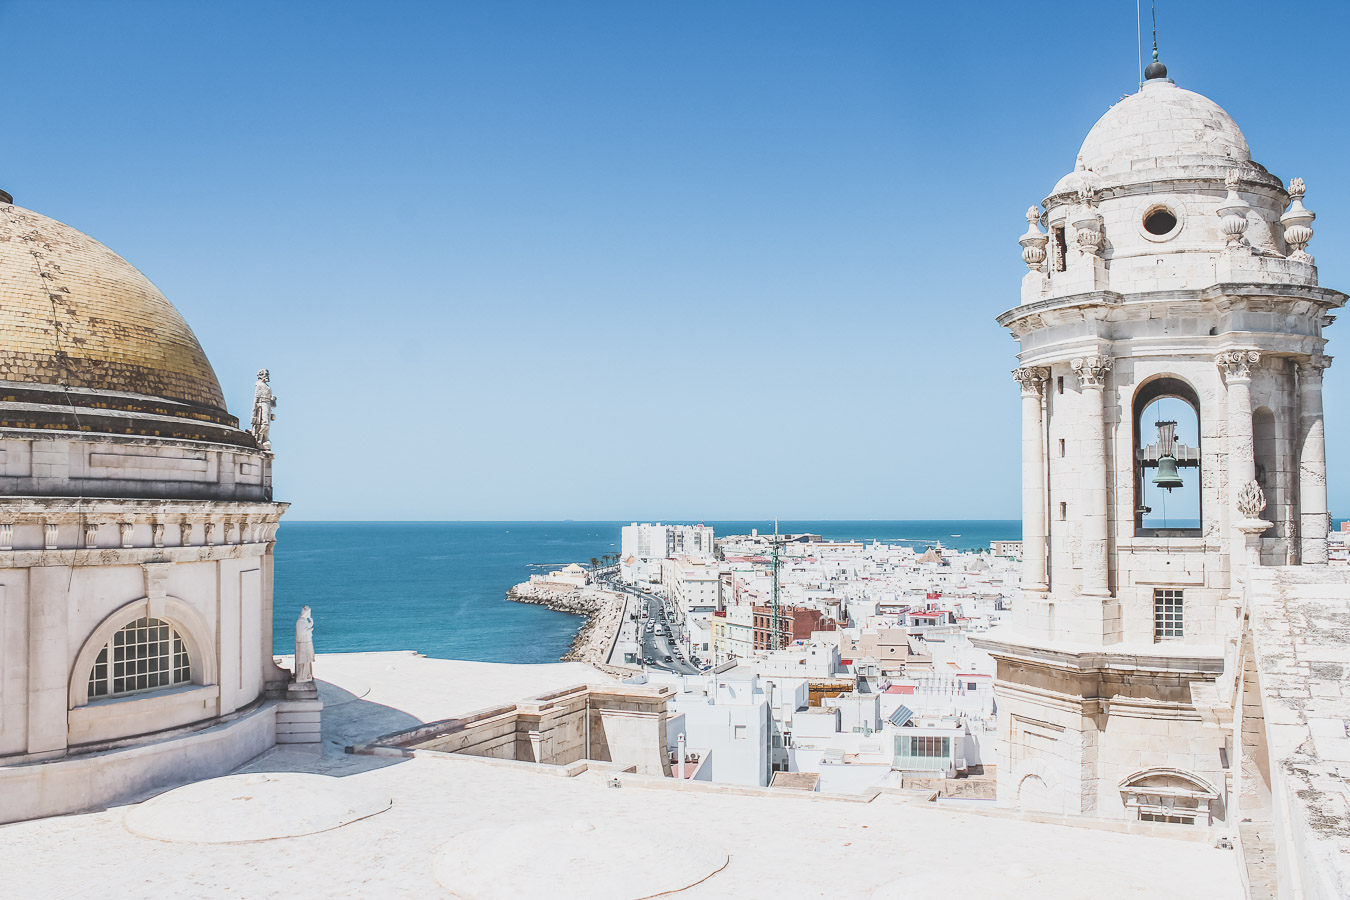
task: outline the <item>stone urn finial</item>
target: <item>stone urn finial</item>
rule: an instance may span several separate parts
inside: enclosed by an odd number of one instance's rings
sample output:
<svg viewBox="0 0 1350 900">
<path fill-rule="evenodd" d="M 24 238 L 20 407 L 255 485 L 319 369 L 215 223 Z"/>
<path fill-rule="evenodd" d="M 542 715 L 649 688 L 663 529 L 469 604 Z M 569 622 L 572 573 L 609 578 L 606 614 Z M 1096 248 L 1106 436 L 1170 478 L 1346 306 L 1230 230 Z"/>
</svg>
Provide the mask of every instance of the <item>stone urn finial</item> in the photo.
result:
<svg viewBox="0 0 1350 900">
<path fill-rule="evenodd" d="M 1240 180 L 1240 172 L 1235 168 L 1228 170 L 1225 179 L 1227 194 L 1217 212 L 1221 218 L 1220 229 L 1226 239 L 1226 250 L 1239 251 L 1251 247 L 1243 235 L 1248 227 L 1247 215 L 1251 207 L 1237 192 Z"/>
<path fill-rule="evenodd" d="M 1048 236 L 1039 230 L 1040 211 L 1037 206 L 1030 206 L 1026 213 L 1028 228 L 1027 232 L 1020 238 L 1019 242 L 1023 248 L 1022 257 L 1029 270 L 1033 272 L 1040 271 L 1047 255 L 1045 248 L 1048 241 Z"/>
<path fill-rule="evenodd" d="M 1260 485 L 1257 481 L 1251 480 L 1240 491 L 1236 499 L 1236 505 L 1239 512 L 1247 519 L 1258 519 L 1267 506 L 1266 498 Z"/>
<path fill-rule="evenodd" d="M 1293 178 L 1289 185 L 1290 207 L 1281 217 L 1280 221 L 1284 228 L 1284 238 L 1290 249 L 1289 258 L 1314 265 L 1314 258 L 1306 252 L 1306 247 L 1313 237 L 1311 225 L 1315 218 L 1315 214 L 1304 207 L 1302 201 L 1306 191 L 1305 182 L 1300 178 Z"/>
</svg>

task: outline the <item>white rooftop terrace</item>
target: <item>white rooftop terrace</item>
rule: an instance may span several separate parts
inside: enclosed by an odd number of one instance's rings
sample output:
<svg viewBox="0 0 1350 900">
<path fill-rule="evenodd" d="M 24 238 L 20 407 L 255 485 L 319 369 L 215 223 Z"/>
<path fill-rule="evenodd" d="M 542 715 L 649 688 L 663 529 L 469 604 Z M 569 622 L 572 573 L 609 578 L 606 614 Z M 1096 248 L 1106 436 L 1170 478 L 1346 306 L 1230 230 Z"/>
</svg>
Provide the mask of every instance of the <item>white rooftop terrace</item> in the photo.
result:
<svg viewBox="0 0 1350 900">
<path fill-rule="evenodd" d="M 914 801 L 902 794 L 880 793 L 868 802 L 781 790 L 702 785 L 623 774 L 620 790 L 609 786 L 613 773 L 594 770 L 560 778 L 558 769 L 511 762 L 441 756 L 395 759 L 345 755 L 341 748 L 394 730 L 577 684 L 613 680 L 584 664 L 505 665 L 426 659 L 410 653 L 321 654 L 314 667 L 324 695 L 324 756 L 274 749 L 246 767 L 249 777 L 204 782 L 144 803 L 0 827 L 0 875 L 30 896 L 448 896 L 447 883 L 476 898 L 539 890 L 552 897 L 647 896 L 663 877 L 693 885 L 679 895 L 694 898 L 925 897 L 972 889 L 1001 897 L 1153 897 L 1160 891 L 1195 898 L 1242 897 L 1235 854 L 1203 843 L 1094 827 L 1073 827 Z M 216 822 L 221 835 L 330 830 L 230 844 L 200 842 L 203 822 Z M 256 773 L 311 773 L 309 778 L 282 774 L 263 781 Z"/>
</svg>

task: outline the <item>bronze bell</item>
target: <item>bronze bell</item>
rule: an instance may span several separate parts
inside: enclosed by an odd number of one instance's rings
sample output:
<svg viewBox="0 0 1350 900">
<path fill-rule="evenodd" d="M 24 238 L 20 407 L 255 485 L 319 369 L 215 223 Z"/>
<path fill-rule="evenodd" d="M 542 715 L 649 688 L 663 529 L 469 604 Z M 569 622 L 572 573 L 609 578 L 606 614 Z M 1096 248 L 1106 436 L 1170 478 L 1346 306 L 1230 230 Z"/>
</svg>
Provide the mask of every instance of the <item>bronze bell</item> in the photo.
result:
<svg viewBox="0 0 1350 900">
<path fill-rule="evenodd" d="M 1183 482 L 1179 474 L 1175 457 L 1170 454 L 1159 457 L 1157 464 L 1157 471 L 1152 480 L 1153 484 L 1168 491 L 1183 486 Z"/>
</svg>

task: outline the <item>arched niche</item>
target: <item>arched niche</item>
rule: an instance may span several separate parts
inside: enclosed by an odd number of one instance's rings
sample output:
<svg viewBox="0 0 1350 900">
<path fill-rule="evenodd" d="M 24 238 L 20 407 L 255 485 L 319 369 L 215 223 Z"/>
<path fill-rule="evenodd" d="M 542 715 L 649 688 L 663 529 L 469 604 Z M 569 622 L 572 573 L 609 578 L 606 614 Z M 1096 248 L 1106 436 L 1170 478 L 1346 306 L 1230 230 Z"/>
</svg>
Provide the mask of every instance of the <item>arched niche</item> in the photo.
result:
<svg viewBox="0 0 1350 900">
<path fill-rule="evenodd" d="M 1202 462 L 1200 439 L 1201 407 L 1198 393 L 1187 380 L 1172 374 L 1161 374 L 1148 379 L 1137 387 L 1132 403 L 1133 465 L 1134 476 L 1133 513 L 1136 536 L 1192 536 L 1201 534 L 1203 523 Z M 1173 456 L 1182 485 L 1168 491 L 1154 483 L 1160 460 L 1165 455 Z"/>
<path fill-rule="evenodd" d="M 91 632 L 76 657 L 69 676 L 69 708 L 83 707 L 89 703 L 88 686 L 91 670 L 101 650 L 124 625 L 144 617 L 157 618 L 168 622 L 181 636 L 188 652 L 192 671 L 192 684 L 211 685 L 217 682 L 217 669 L 210 632 L 206 622 L 189 604 L 175 597 L 167 596 L 153 602 L 148 598 L 141 598 L 118 608 L 108 616 Z"/>
</svg>

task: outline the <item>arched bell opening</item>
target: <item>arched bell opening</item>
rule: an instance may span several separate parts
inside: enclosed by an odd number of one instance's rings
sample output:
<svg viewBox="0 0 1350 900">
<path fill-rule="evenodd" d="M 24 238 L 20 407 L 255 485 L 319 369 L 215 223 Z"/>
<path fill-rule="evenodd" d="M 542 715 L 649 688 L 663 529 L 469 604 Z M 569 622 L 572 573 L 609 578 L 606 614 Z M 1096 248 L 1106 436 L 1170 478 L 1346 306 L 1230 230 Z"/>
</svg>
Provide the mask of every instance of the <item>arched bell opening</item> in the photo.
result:
<svg viewBox="0 0 1350 900">
<path fill-rule="evenodd" d="M 1138 387 L 1133 405 L 1134 461 L 1134 515 L 1136 536 L 1194 536 L 1202 534 L 1201 454 L 1200 447 L 1200 406 L 1197 393 L 1189 383 L 1174 376 L 1159 376 Z"/>
</svg>

